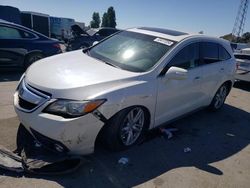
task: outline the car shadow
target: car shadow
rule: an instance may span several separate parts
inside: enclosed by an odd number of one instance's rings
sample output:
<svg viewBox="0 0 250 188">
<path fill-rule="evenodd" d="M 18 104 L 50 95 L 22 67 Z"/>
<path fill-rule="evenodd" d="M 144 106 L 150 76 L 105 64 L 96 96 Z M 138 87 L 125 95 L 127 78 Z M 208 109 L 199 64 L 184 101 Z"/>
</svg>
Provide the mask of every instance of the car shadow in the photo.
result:
<svg viewBox="0 0 250 188">
<path fill-rule="evenodd" d="M 242 110 L 229 105 L 225 104 L 224 108 L 217 112 L 213 113 L 204 110 L 191 115 L 175 122 L 169 126 L 180 129 L 175 133 L 174 137 L 168 140 L 164 137 L 156 130 L 150 132 L 145 142 L 126 151 L 118 152 L 110 152 L 98 147 L 93 155 L 87 157 L 90 161 L 84 165 L 78 170 L 71 174 L 60 176 L 26 176 L 26 178 L 35 178 L 44 179 L 57 182 L 64 187 L 130 187 L 138 185 L 157 177 L 173 169 L 181 167 L 195 167 L 199 169 L 218 176 L 225 174 L 221 169 L 214 167 L 211 163 L 224 160 L 239 152 L 247 146 L 250 142 L 250 117 L 248 112 Z M 128 158 L 129 162 L 124 165 L 119 165 L 118 160 L 122 157 Z M 10 173 L 0 171 L 0 174 L 4 173 L 7 176 L 16 176 Z M 184 151 L 187 146 L 192 150 L 186 153 Z"/>
<path fill-rule="evenodd" d="M 14 81 L 18 81 L 22 75 L 23 73 L 23 71 L 11 70 L 3 71 L 5 70 L 0 70 L 0 82 L 5 82 Z"/>
<path fill-rule="evenodd" d="M 237 81 L 234 83 L 234 87 L 240 89 L 250 92 L 250 82 L 242 81 Z"/>
</svg>

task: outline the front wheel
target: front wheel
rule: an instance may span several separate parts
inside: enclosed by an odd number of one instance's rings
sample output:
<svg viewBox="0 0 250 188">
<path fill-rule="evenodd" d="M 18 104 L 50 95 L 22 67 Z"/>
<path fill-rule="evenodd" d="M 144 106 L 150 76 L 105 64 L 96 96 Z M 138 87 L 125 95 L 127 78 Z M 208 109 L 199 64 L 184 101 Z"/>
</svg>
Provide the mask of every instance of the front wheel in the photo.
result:
<svg viewBox="0 0 250 188">
<path fill-rule="evenodd" d="M 103 136 L 105 145 L 110 149 L 116 151 L 126 149 L 136 144 L 141 139 L 145 132 L 148 122 L 148 117 L 146 111 L 141 107 L 132 107 L 123 110 L 114 116 L 104 128 L 104 134 Z"/>
<path fill-rule="evenodd" d="M 223 84 L 217 91 L 209 107 L 210 110 L 212 111 L 216 111 L 220 109 L 223 105 L 227 96 L 229 89 L 227 85 L 225 84 Z"/>
</svg>

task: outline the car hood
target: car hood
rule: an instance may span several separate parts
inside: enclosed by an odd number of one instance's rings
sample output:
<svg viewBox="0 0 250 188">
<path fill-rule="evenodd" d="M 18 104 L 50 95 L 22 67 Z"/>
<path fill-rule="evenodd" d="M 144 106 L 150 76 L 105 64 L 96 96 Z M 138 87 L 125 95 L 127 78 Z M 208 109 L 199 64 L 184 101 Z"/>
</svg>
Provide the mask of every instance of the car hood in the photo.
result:
<svg viewBox="0 0 250 188">
<path fill-rule="evenodd" d="M 26 73 L 25 78 L 26 82 L 33 87 L 54 94 L 56 90 L 59 98 L 58 92 L 64 90 L 68 91 L 72 89 L 81 88 L 91 86 L 98 86 L 99 88 L 103 85 L 113 85 L 114 83 L 118 84 L 126 80 L 130 80 L 135 77 L 141 74 L 139 73 L 135 73 L 124 70 L 108 65 L 103 62 L 93 58 L 83 53 L 81 49 L 76 51 L 70 52 L 63 54 L 54 56 L 40 60 L 30 66 Z"/>
</svg>

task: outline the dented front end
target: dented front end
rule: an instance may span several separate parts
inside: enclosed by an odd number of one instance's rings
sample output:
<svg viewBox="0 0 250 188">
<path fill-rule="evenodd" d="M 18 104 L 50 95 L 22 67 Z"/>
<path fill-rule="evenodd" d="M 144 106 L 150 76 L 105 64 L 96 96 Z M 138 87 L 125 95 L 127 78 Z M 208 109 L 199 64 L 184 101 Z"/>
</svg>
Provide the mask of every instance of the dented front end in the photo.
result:
<svg viewBox="0 0 250 188">
<path fill-rule="evenodd" d="M 70 154 L 75 154 L 86 155 L 92 153 L 94 150 L 95 141 L 98 134 L 104 124 L 106 119 L 100 112 L 96 111 L 87 114 L 83 116 L 72 118 L 65 118 L 60 116 L 47 113 L 43 113 L 43 109 L 56 100 L 45 93 L 36 89 L 21 81 L 14 96 L 14 102 L 15 110 L 17 114 L 20 121 L 31 134 L 42 144 L 46 147 L 55 150 L 59 152 L 66 152 Z"/>
</svg>

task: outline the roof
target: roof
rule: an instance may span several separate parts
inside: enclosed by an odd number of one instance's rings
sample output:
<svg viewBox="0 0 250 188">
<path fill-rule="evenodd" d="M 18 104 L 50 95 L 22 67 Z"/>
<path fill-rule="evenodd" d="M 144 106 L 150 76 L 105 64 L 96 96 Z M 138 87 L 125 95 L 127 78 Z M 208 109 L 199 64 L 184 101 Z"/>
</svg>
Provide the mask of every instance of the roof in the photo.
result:
<svg viewBox="0 0 250 188">
<path fill-rule="evenodd" d="M 39 16 L 50 17 L 50 15 L 42 13 L 29 11 L 21 11 L 21 13 L 28 14 L 36 15 Z"/>
<path fill-rule="evenodd" d="M 129 31 L 136 32 L 150 35 L 155 36 L 172 40 L 178 42 L 183 39 L 186 38 L 191 35 L 191 34 L 184 32 L 173 30 L 165 29 L 161 28 L 145 27 L 138 27 L 136 28 L 132 28 L 127 30 Z"/>
</svg>

